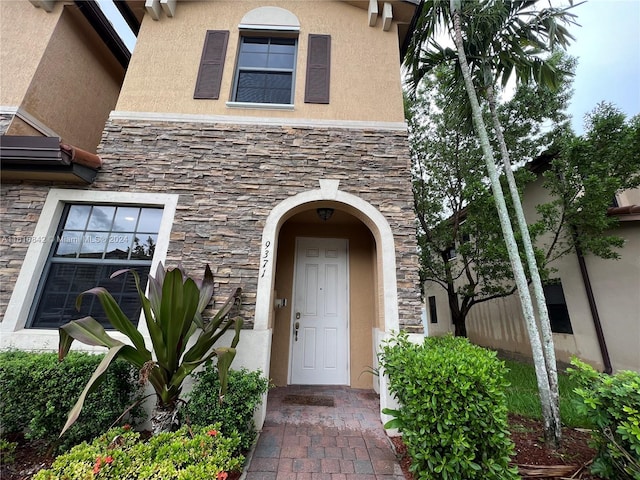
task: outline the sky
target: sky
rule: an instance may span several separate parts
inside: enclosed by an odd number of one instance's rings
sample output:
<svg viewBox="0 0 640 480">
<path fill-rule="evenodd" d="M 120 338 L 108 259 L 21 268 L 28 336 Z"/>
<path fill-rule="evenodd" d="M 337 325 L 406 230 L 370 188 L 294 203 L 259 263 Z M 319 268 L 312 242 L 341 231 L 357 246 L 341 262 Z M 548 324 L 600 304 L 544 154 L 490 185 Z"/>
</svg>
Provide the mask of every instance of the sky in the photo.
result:
<svg viewBox="0 0 640 480">
<path fill-rule="evenodd" d="M 584 134 L 584 117 L 602 101 L 613 103 L 629 117 L 640 114 L 640 0 L 588 0 L 572 8 L 580 26 L 574 25 L 570 26 L 570 30 L 575 40 L 568 49 L 568 53 L 578 58 L 578 65 L 573 85 L 574 93 L 569 109 L 575 134 Z M 129 49 L 134 50 L 135 38 L 110 0 L 98 0 L 100 5 L 120 33 Z M 575 0 L 575 5 L 581 0 Z"/>
<path fill-rule="evenodd" d="M 640 0 L 591 0 L 572 9 L 578 17 L 577 21 L 581 26 L 571 26 L 571 32 L 576 39 L 568 49 L 568 53 L 579 60 L 573 84 L 574 92 L 569 111 L 572 116 L 572 127 L 577 134 L 583 133 L 583 116 L 592 110 L 601 100 L 613 103 L 630 117 L 640 113 Z"/>
</svg>

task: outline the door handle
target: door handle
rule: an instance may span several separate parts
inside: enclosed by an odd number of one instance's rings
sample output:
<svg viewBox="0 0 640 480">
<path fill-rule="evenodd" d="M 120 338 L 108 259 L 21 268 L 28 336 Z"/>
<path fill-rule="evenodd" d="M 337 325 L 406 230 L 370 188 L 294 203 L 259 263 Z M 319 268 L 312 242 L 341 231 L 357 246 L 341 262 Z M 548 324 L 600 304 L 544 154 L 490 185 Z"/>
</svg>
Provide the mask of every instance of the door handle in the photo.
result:
<svg viewBox="0 0 640 480">
<path fill-rule="evenodd" d="M 296 341 L 297 343 L 298 337 L 298 332 L 300 325 L 300 323 L 299 322 L 295 322 L 294 329 L 294 341 Z"/>
</svg>

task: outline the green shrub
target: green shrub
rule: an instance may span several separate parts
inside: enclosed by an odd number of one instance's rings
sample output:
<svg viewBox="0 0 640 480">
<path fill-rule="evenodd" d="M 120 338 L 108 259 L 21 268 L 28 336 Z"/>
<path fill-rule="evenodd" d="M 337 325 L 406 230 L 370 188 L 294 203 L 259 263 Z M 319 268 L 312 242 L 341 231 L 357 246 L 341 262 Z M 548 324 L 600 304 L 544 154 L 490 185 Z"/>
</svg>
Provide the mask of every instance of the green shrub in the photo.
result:
<svg viewBox="0 0 640 480">
<path fill-rule="evenodd" d="M 41 471 L 35 475 L 34 480 L 51 480 L 117 479 L 200 480 L 225 479 L 227 472 L 241 470 L 244 458 L 233 454 L 239 442 L 238 436 L 234 434 L 226 436 L 219 432 L 219 425 L 211 425 L 192 429 L 186 426 L 174 432 L 165 432 L 152 436 L 146 441 L 141 441 L 139 432 L 126 431 L 122 428 L 113 429 L 102 435 L 90 444 L 83 443 L 73 448 L 68 452 L 56 458 L 50 469 Z"/>
<path fill-rule="evenodd" d="M 89 396 L 80 421 L 61 438 L 59 436 L 67 416 L 102 357 L 85 353 L 73 353 L 60 363 L 55 353 L 33 353 L 17 351 L 0 352 L 0 422 L 4 433 L 24 432 L 26 438 L 33 441 L 40 441 L 57 451 L 65 450 L 82 441 L 91 439 L 107 430 L 133 402 L 137 388 L 133 370 L 124 362 L 117 362 L 108 370 L 105 381 Z M 133 411 L 127 422 L 135 424 L 142 411 L 139 407 Z"/>
<path fill-rule="evenodd" d="M 256 437 L 256 430 L 253 415 L 256 408 L 261 404 L 263 395 L 268 389 L 268 380 L 258 371 L 251 372 L 245 369 L 229 371 L 228 388 L 222 404 L 218 401 L 220 388 L 220 382 L 216 368 L 209 362 L 202 371 L 195 374 L 195 382 L 194 387 L 189 395 L 189 400 L 185 410 L 188 417 L 188 421 L 195 425 L 205 425 L 220 422 L 223 433 L 228 434 L 235 431 L 239 434 L 241 440 L 238 449 L 242 451 L 249 451 Z"/>
<path fill-rule="evenodd" d="M 451 336 L 426 338 L 421 345 L 412 344 L 405 333 L 401 332 L 385 344 L 380 355 L 381 364 L 390 381 L 390 390 L 402 405 L 399 410 L 384 410 L 396 418 L 386 424 L 385 428 L 399 428 L 412 460 L 411 470 L 418 479 L 456 480 L 489 479 L 501 480 L 518 478 L 516 468 L 508 466 L 514 451 L 514 443 L 509 439 L 505 393 L 506 386 L 504 364 L 496 358 L 495 352 L 471 345 L 467 339 Z"/>
<path fill-rule="evenodd" d="M 17 446 L 17 442 L 13 442 L 0 438 L 0 464 L 9 464 L 15 462 L 15 451 Z"/>
<path fill-rule="evenodd" d="M 570 362 L 576 367 L 569 369 L 570 374 L 580 385 L 575 391 L 581 399 L 576 404 L 577 411 L 589 418 L 595 426 L 592 435 L 592 446 L 598 450 L 597 456 L 592 465 L 592 473 L 607 479 L 627 479 L 640 480 L 640 374 L 632 371 L 622 371 L 612 376 L 596 372 L 592 367 L 575 358 Z"/>
</svg>

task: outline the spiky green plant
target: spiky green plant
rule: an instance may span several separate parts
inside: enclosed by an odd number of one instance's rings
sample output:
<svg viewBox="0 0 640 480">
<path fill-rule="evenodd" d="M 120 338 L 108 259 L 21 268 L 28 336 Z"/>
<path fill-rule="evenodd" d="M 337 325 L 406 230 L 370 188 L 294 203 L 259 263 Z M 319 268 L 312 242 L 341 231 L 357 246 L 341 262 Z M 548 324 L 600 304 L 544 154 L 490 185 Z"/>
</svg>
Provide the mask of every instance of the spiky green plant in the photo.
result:
<svg viewBox="0 0 640 480">
<path fill-rule="evenodd" d="M 232 318 L 229 314 L 235 304 L 240 302 L 241 288 L 237 288 L 213 317 L 207 321 L 203 320 L 202 313 L 212 298 L 214 289 L 213 274 L 207 264 L 202 280 L 191 278 L 181 268 L 167 269 L 160 263 L 154 277 L 149 276 L 149 295 L 145 295 L 139 276 L 133 269 L 121 270 L 113 273 L 112 277 L 128 272 L 133 276 L 141 303 L 152 346 L 151 351 L 146 347 L 144 338 L 132 321 L 127 318 L 111 294 L 104 287 L 96 287 L 79 294 L 76 303 L 78 309 L 85 294 L 92 294 L 97 296 L 111 325 L 129 339 L 131 344 L 124 343 L 110 336 L 98 321 L 90 316 L 64 324 L 59 330 L 59 357 L 61 361 L 67 355 L 74 339 L 91 346 L 102 346 L 109 349 L 104 359 L 97 367 L 70 413 L 61 435 L 77 420 L 86 396 L 102 379 L 110 363 L 117 357 L 125 359 L 140 371 L 141 379 L 150 383 L 156 393 L 156 402 L 151 418 L 153 434 L 170 430 L 176 421 L 179 401 L 184 381 L 191 372 L 206 361 L 216 357 L 221 383 L 220 399 L 222 400 L 226 389 L 228 370 L 235 356 L 242 323 L 242 318 Z M 215 344 L 231 326 L 235 326 L 235 335 L 229 347 L 214 348 Z"/>
</svg>

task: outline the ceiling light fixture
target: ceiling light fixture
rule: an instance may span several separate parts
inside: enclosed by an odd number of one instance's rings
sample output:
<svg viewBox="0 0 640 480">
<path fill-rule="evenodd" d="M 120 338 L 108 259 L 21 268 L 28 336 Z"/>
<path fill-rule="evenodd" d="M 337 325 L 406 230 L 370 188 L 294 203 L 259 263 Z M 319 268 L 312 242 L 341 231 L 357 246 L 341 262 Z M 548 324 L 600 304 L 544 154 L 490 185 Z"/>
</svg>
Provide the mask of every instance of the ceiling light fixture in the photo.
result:
<svg viewBox="0 0 640 480">
<path fill-rule="evenodd" d="M 324 221 L 328 221 L 331 217 L 333 215 L 334 209 L 332 208 L 317 208 L 316 212 L 319 218 Z"/>
</svg>

